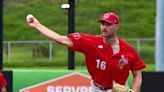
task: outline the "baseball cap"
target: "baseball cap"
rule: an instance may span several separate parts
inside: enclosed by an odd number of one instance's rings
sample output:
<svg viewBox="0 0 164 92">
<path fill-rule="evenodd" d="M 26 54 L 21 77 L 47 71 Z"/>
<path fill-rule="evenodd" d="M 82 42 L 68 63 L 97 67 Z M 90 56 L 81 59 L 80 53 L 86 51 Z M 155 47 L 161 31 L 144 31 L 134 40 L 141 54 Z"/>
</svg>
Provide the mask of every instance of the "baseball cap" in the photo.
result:
<svg viewBox="0 0 164 92">
<path fill-rule="evenodd" d="M 99 21 L 97 22 L 103 22 L 104 21 L 111 24 L 119 24 L 120 22 L 119 16 L 116 14 L 112 12 L 108 12 L 104 14 L 103 15 Z"/>
</svg>

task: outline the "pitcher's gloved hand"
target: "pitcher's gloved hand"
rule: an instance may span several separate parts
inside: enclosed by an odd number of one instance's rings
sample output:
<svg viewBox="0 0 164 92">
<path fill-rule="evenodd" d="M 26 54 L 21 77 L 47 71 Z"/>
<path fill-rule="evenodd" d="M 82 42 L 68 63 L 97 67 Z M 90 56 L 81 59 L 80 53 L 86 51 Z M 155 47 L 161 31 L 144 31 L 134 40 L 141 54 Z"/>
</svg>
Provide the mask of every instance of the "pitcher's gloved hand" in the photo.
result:
<svg viewBox="0 0 164 92">
<path fill-rule="evenodd" d="M 130 88 L 123 85 L 121 85 L 117 83 L 114 81 L 113 82 L 112 92 L 133 92 L 133 90 L 132 89 L 128 89 Z"/>
</svg>

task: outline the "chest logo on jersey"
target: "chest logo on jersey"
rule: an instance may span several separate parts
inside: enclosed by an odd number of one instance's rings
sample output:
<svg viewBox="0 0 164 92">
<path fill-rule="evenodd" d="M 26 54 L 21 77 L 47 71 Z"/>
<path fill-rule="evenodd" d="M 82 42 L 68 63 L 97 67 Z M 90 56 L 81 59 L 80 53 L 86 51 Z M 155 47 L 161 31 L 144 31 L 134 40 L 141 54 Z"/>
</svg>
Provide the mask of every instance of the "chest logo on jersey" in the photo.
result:
<svg viewBox="0 0 164 92">
<path fill-rule="evenodd" d="M 123 55 L 121 55 L 121 59 L 119 60 L 119 64 L 117 65 L 121 68 L 119 69 L 123 69 L 123 68 L 127 63 L 128 65 L 128 59 Z"/>
</svg>

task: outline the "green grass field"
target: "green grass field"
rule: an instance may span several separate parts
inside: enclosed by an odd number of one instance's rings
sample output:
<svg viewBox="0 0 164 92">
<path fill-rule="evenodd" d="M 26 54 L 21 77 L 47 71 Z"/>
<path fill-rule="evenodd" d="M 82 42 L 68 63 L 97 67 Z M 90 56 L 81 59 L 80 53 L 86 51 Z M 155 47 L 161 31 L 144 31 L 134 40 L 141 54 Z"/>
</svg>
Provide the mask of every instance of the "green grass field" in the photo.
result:
<svg viewBox="0 0 164 92">
<path fill-rule="evenodd" d="M 7 68 L 11 68 L 9 67 L 16 68 L 31 68 L 38 67 L 43 68 L 45 67 L 49 69 L 64 67 L 68 65 L 68 59 L 67 61 L 68 55 L 68 48 L 62 45 L 58 44 L 53 44 L 53 49 L 52 60 L 50 63 L 49 58 L 49 54 L 47 54 L 48 52 L 46 52 L 46 54 L 47 55 L 39 56 L 34 56 L 33 52 L 36 47 L 36 45 L 27 44 L 22 45 L 18 44 L 14 44 L 11 46 L 11 50 L 10 57 L 7 56 L 7 52 L 6 51 L 7 48 L 3 48 L 3 57 L 4 67 Z M 143 59 L 145 63 L 149 66 L 148 68 L 149 72 L 150 70 L 154 70 L 155 58 L 155 54 L 154 42 L 142 42 L 141 45 L 140 49 L 141 49 L 140 53 L 139 53 Z M 78 67 L 85 67 L 85 58 L 83 54 L 82 53 L 76 52 L 75 55 L 75 66 Z M 136 43 L 132 42 L 130 42 L 134 47 L 135 49 L 136 47 Z M 50 50 L 46 47 L 48 46 L 44 46 L 44 48 L 48 51 Z M 37 53 L 41 54 L 45 53 L 45 52 L 39 52 Z M 37 45 L 39 48 L 40 46 L 37 43 Z M 43 45 L 41 44 L 40 44 L 41 46 Z"/>
<path fill-rule="evenodd" d="M 5 67 L 4 70 L 62 70 L 60 69 L 64 70 L 62 69 L 67 70 L 68 70 L 68 66 L 62 66 L 58 67 Z M 155 71 L 155 64 L 147 64 L 145 69 L 142 71 Z M 75 66 L 75 70 L 86 70 L 87 69 L 86 66 Z"/>
</svg>

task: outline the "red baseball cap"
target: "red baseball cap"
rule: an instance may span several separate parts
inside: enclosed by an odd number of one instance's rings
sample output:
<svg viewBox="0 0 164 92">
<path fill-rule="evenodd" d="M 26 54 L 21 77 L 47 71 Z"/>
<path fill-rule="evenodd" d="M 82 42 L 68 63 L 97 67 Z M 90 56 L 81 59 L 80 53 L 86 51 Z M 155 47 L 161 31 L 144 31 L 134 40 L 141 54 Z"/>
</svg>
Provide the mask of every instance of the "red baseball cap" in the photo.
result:
<svg viewBox="0 0 164 92">
<path fill-rule="evenodd" d="M 104 21 L 111 24 L 119 24 L 120 22 L 119 16 L 116 14 L 112 12 L 108 12 L 104 14 L 103 15 L 99 21 L 97 22 L 103 22 Z"/>
</svg>

